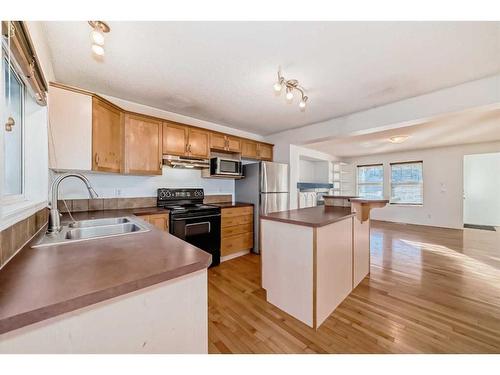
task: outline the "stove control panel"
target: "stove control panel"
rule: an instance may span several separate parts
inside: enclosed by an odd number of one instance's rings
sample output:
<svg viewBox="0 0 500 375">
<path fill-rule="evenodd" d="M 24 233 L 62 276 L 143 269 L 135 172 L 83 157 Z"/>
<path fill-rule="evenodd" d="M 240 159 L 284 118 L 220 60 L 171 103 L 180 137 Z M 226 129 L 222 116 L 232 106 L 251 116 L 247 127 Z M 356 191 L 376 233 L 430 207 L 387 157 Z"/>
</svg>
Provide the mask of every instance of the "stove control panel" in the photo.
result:
<svg viewBox="0 0 500 375">
<path fill-rule="evenodd" d="M 204 192 L 203 189 L 193 188 L 195 189 L 177 189 L 159 188 L 157 192 L 157 197 L 158 201 L 169 201 L 192 200 L 203 200 L 204 196 Z"/>
</svg>

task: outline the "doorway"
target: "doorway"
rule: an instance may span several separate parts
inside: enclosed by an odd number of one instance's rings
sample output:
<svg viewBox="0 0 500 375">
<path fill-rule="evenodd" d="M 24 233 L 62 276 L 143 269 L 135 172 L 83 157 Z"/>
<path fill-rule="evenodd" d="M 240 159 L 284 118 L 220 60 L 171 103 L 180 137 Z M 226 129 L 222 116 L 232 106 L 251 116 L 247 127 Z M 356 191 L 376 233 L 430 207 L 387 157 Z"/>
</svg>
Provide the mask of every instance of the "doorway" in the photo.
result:
<svg viewBox="0 0 500 375">
<path fill-rule="evenodd" d="M 463 213 L 464 227 L 478 229 L 495 230 L 495 227 L 500 227 L 500 153 L 489 153 L 483 154 L 464 155 L 464 198 Z"/>
</svg>

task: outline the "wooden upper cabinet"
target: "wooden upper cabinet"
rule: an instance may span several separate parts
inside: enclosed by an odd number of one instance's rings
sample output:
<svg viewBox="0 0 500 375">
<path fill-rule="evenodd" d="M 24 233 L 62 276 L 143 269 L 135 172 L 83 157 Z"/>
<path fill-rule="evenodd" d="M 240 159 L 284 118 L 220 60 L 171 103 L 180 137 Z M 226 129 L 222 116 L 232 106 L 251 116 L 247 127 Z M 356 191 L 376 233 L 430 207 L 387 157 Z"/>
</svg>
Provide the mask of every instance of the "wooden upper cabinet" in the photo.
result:
<svg viewBox="0 0 500 375">
<path fill-rule="evenodd" d="M 189 128 L 188 135 L 188 155 L 193 157 L 206 158 L 210 157 L 210 147 L 209 149 L 210 141 L 210 133 L 211 132 L 195 128 Z"/>
<path fill-rule="evenodd" d="M 188 140 L 188 127 L 180 124 L 173 123 L 167 122 L 163 122 L 163 133 L 162 137 L 163 139 L 162 144 L 163 154 L 182 156 L 184 156 L 187 154 Z"/>
<path fill-rule="evenodd" d="M 227 151 L 238 153 L 240 153 L 242 148 L 241 145 L 241 139 L 234 137 L 228 136 L 226 137 L 227 145 Z"/>
<path fill-rule="evenodd" d="M 241 152 L 241 156 L 245 158 L 256 159 L 258 158 L 258 147 L 257 142 L 248 140 L 242 140 Z"/>
<path fill-rule="evenodd" d="M 92 98 L 92 170 L 106 172 L 114 172 L 118 173 L 122 171 L 123 155 L 122 143 L 123 137 L 123 112 L 115 107 L 107 103 L 96 98 Z"/>
<path fill-rule="evenodd" d="M 162 122 L 148 117 L 132 114 L 125 114 L 125 173 L 132 174 L 143 174 L 147 175 L 162 174 Z"/>
<path fill-rule="evenodd" d="M 241 141 L 239 138 L 225 135 L 223 134 L 211 132 L 210 137 L 210 149 L 233 152 L 236 153 L 241 153 Z"/>
<path fill-rule="evenodd" d="M 211 133 L 210 136 L 210 148 L 223 151 L 226 150 L 226 136 L 222 134 L 218 133 Z"/>
<path fill-rule="evenodd" d="M 271 161 L 273 160 L 273 146 L 268 144 L 260 143 L 258 143 L 257 152 L 258 150 L 258 158 L 262 160 L 266 160 Z"/>
</svg>

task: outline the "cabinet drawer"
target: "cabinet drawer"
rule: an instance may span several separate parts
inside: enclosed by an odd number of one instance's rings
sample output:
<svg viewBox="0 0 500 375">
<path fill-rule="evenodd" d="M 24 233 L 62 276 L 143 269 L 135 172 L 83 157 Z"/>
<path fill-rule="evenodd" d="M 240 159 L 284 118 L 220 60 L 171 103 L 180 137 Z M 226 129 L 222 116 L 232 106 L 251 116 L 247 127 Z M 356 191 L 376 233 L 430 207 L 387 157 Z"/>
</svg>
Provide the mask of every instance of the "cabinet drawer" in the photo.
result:
<svg viewBox="0 0 500 375">
<path fill-rule="evenodd" d="M 227 227 L 222 228 L 221 233 L 221 237 L 227 237 L 239 234 L 241 234 L 253 232 L 253 223 L 249 223 L 247 224 L 239 225 Z"/>
<path fill-rule="evenodd" d="M 221 210 L 222 217 L 231 217 L 245 215 L 253 214 L 253 209 L 252 205 L 247 207 L 243 207 L 225 208 Z"/>
<path fill-rule="evenodd" d="M 253 215 L 236 216 L 232 217 L 225 217 L 223 214 L 221 221 L 221 226 L 222 228 L 239 225 L 251 223 L 253 222 Z"/>
<path fill-rule="evenodd" d="M 253 246 L 253 233 L 246 233 L 244 234 L 240 234 L 224 238 L 221 239 L 221 256 L 225 256 L 231 254 L 241 251 L 251 249 Z"/>
</svg>

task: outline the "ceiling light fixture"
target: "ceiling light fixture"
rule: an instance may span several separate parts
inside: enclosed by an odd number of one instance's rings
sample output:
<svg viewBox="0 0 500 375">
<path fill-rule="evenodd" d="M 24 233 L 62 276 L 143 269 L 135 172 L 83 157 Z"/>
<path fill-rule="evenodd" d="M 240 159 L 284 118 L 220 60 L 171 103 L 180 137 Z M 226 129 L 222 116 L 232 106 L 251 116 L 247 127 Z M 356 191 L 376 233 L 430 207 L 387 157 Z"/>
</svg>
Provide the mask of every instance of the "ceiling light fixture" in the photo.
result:
<svg viewBox="0 0 500 375">
<path fill-rule="evenodd" d="M 92 42 L 92 47 L 91 45 L 92 50 L 96 55 L 100 56 L 104 55 L 104 34 L 110 32 L 110 28 L 105 22 L 101 21 L 87 21 L 92 28 L 91 34 L 90 34 Z"/>
<path fill-rule="evenodd" d="M 281 71 L 281 67 L 278 70 L 278 81 L 274 83 L 273 88 L 276 93 L 280 93 L 285 86 L 286 98 L 287 102 L 290 103 L 293 101 L 294 95 L 293 91 L 296 90 L 301 94 L 301 99 L 299 103 L 299 107 L 303 112 L 305 109 L 307 104 L 308 98 L 305 94 L 305 89 L 301 86 L 300 86 L 298 81 L 294 79 L 287 80 L 282 76 Z"/>
<path fill-rule="evenodd" d="M 397 135 L 395 136 L 391 136 L 389 139 L 390 142 L 392 143 L 399 144 L 404 142 L 410 137 L 407 135 Z"/>
</svg>

